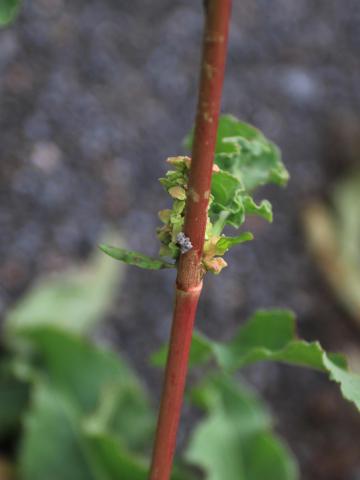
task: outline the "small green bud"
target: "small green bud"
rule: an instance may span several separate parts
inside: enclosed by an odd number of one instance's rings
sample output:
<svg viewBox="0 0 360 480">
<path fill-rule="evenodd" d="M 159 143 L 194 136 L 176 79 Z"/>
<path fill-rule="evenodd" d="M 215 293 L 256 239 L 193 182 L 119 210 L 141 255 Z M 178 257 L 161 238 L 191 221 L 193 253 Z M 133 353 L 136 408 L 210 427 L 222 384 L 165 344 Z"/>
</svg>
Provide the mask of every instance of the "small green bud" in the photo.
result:
<svg viewBox="0 0 360 480">
<path fill-rule="evenodd" d="M 174 198 L 180 200 L 185 200 L 186 198 L 186 193 L 185 189 L 179 186 L 175 186 L 170 188 L 169 188 L 168 192 L 172 198 Z"/>
<path fill-rule="evenodd" d="M 168 209 L 165 209 L 158 212 L 159 219 L 164 223 L 167 224 L 170 220 L 170 218 L 172 211 Z"/>
<path fill-rule="evenodd" d="M 187 156 L 177 156 L 173 157 L 168 157 L 166 162 L 176 167 L 179 166 L 184 166 L 189 169 L 191 164 L 191 158 Z"/>
</svg>

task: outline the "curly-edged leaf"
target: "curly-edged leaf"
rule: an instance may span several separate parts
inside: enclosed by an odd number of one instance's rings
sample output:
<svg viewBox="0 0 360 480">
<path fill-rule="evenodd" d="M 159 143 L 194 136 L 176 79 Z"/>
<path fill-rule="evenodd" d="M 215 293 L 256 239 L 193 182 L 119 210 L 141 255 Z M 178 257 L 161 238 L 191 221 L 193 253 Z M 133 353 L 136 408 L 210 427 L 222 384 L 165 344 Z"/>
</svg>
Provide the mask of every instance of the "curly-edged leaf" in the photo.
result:
<svg viewBox="0 0 360 480">
<path fill-rule="evenodd" d="M 21 5 L 21 0 L 0 0 L 0 26 L 4 26 L 14 20 L 17 15 Z"/>
<path fill-rule="evenodd" d="M 269 222 L 273 222 L 272 204 L 267 200 L 261 200 L 260 204 L 256 204 L 254 200 L 248 195 L 243 197 L 243 203 L 246 214 L 259 216 L 263 218 Z"/>
<path fill-rule="evenodd" d="M 90 329 L 103 317 L 112 301 L 122 276 L 122 270 L 118 268 L 116 264 L 99 252 L 88 262 L 82 267 L 65 271 L 59 274 L 46 276 L 40 279 L 34 287 L 8 312 L 5 320 L 6 330 L 9 335 L 15 334 L 18 329 L 40 325 L 56 325 L 61 328 L 82 333 Z"/>
<path fill-rule="evenodd" d="M 285 185 L 289 179 L 289 174 L 281 160 L 281 154 L 279 149 L 275 145 L 268 141 L 264 138 L 263 143 L 256 141 L 256 143 L 249 141 L 247 149 L 241 139 L 232 138 L 233 144 L 236 142 L 239 148 L 239 152 L 230 155 L 220 153 L 215 156 L 215 162 L 220 168 L 230 172 L 242 181 L 247 191 L 252 191 L 257 187 L 265 184 L 272 183 L 279 185 Z M 263 146 L 262 150 L 259 146 Z"/>
<path fill-rule="evenodd" d="M 229 153 L 238 152 L 237 142 L 228 140 L 232 138 L 243 138 L 247 140 L 256 140 L 265 138 L 259 130 L 253 126 L 247 123 L 239 121 L 237 118 L 231 115 L 222 115 L 219 120 L 219 125 L 217 134 L 216 153 Z"/>
<path fill-rule="evenodd" d="M 213 234 L 220 234 L 226 224 L 238 228 L 245 222 L 245 211 L 243 201 L 244 190 L 241 182 L 228 172 L 222 171 L 213 174 L 212 181 L 212 200 L 209 211 L 209 217 L 214 226 Z"/>
<path fill-rule="evenodd" d="M 241 235 L 233 237 L 222 236 L 218 241 L 216 244 L 216 255 L 222 255 L 227 252 L 230 248 L 236 245 L 241 244 L 245 242 L 253 240 L 253 234 L 250 232 L 245 232 L 241 234 Z"/>
<path fill-rule="evenodd" d="M 268 183 L 272 183 L 280 185 L 285 185 L 289 178 L 289 174 L 282 162 L 280 150 L 257 129 L 251 125 L 241 121 L 230 115 L 224 115 L 220 117 L 219 122 L 215 155 L 215 163 L 222 169 L 232 174 L 241 181 L 247 191 L 251 191 L 257 187 Z M 185 146 L 190 148 L 193 140 L 193 132 L 185 138 Z"/>
<path fill-rule="evenodd" d="M 298 478 L 298 472 L 296 464 L 290 451 L 271 430 L 271 420 L 266 410 L 254 394 L 225 375 L 219 375 L 208 379 L 193 392 L 193 401 L 207 412 L 207 416 L 196 427 L 191 437 L 185 456 L 189 462 L 201 468 L 206 474 L 207 480 L 294 480 Z"/>
<path fill-rule="evenodd" d="M 212 177 L 211 192 L 214 198 L 213 199 L 214 203 L 219 204 L 225 208 L 232 208 L 234 198 L 239 191 L 244 191 L 243 187 L 241 183 L 236 177 L 229 173 L 224 171 L 220 171 L 214 173 Z"/>
<path fill-rule="evenodd" d="M 286 184 L 289 178 L 289 175 L 281 160 L 281 154 L 278 148 L 262 134 L 259 130 L 252 126 L 238 120 L 234 117 L 230 116 L 224 116 L 220 118 L 215 159 L 215 163 L 222 169 L 231 173 L 242 181 L 247 191 L 251 191 L 258 186 L 268 183 L 274 183 L 280 185 Z"/>
<path fill-rule="evenodd" d="M 122 248 L 114 247 L 104 244 L 99 245 L 99 247 L 102 251 L 111 257 L 124 263 L 136 266 L 140 268 L 154 270 L 158 270 L 168 268 L 175 268 L 175 264 L 169 263 L 164 261 L 160 259 L 153 258 L 140 253 L 128 250 Z"/>
<path fill-rule="evenodd" d="M 238 148 L 230 142 L 224 142 L 224 139 L 231 137 L 236 137 L 240 136 L 250 140 L 258 137 L 261 133 L 260 131 L 251 125 L 244 122 L 240 122 L 236 117 L 228 114 L 220 116 L 218 126 L 216 148 L 216 153 L 222 153 L 226 152 L 230 153 L 237 152 Z M 194 131 L 192 130 L 189 135 L 186 136 L 184 140 L 184 146 L 190 150 L 193 142 Z"/>
</svg>

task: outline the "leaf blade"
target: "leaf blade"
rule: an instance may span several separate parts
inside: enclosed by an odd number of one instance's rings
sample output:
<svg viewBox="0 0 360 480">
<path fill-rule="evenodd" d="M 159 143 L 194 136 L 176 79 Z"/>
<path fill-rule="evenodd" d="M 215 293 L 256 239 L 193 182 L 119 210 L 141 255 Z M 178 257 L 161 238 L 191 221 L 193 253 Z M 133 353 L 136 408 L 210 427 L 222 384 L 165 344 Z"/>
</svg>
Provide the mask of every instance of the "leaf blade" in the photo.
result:
<svg viewBox="0 0 360 480">
<path fill-rule="evenodd" d="M 216 244 L 216 255 L 222 255 L 228 251 L 231 247 L 253 240 L 254 236 L 251 232 L 245 232 L 241 234 L 241 235 L 233 237 L 222 236 L 218 241 Z"/>
<path fill-rule="evenodd" d="M 99 249 L 109 256 L 115 259 L 128 264 L 144 269 L 157 270 L 169 268 L 175 268 L 175 264 L 168 263 L 160 259 L 153 258 L 138 252 L 127 250 L 119 247 L 115 247 L 105 244 L 100 244 Z"/>
<path fill-rule="evenodd" d="M 223 374 L 210 376 L 193 391 L 192 398 L 199 407 L 207 412 L 207 416 L 197 425 L 191 437 L 185 456 L 188 461 L 205 471 L 207 480 L 257 480 L 266 478 L 268 480 L 294 480 L 298 478 L 298 473 L 296 464 L 292 454 L 280 440 L 271 430 L 271 418 L 262 404 L 249 389 Z"/>
</svg>

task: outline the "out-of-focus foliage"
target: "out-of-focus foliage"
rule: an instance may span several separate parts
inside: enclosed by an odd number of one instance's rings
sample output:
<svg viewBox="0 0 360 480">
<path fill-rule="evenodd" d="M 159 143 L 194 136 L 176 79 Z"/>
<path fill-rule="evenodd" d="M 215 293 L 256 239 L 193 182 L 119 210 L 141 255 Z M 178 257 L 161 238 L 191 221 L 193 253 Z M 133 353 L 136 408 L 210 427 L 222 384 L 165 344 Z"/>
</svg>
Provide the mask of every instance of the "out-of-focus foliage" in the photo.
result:
<svg viewBox="0 0 360 480">
<path fill-rule="evenodd" d="M 8 314 L 5 324 L 6 342 L 9 351 L 0 369 L 1 394 L 0 436 L 4 438 L 23 426 L 16 466 L 21 480 L 70 480 L 93 479 L 110 480 L 116 477 L 132 480 L 146 480 L 151 440 L 154 429 L 155 417 L 144 388 L 124 360 L 107 348 L 98 346 L 89 336 L 97 320 L 101 318 L 111 302 L 121 274 L 116 263 L 100 255 L 82 270 L 41 282 Z M 189 472 L 187 463 L 202 469 L 208 480 L 232 479 L 249 480 L 266 477 L 270 480 L 294 480 L 298 478 L 297 467 L 292 455 L 273 430 L 269 415 L 256 397 L 229 374 L 246 365 L 262 360 L 272 360 L 313 367 L 325 371 L 340 384 L 345 397 L 360 405 L 358 377 L 346 371 L 344 359 L 340 356 L 326 354 L 317 343 L 308 343 L 294 338 L 294 318 L 291 312 L 279 310 L 257 312 L 227 344 L 213 341 L 200 334 L 195 335 L 191 355 L 192 366 L 215 360 L 219 372 L 206 378 L 194 388 L 190 399 L 207 414 L 194 428 L 180 468 L 174 471 L 173 480 L 191 480 L 199 477 Z M 218 247 L 227 250 L 229 239 L 223 237 Z M 164 349 L 156 358 L 158 363 L 164 363 L 166 353 Z M 248 240 L 248 234 L 244 234 L 234 242 Z"/>
<path fill-rule="evenodd" d="M 108 308 L 121 278 L 123 270 L 99 253 L 85 266 L 80 269 L 72 269 L 57 275 L 47 277 L 37 282 L 32 288 L 30 294 L 24 296 L 13 310 L 8 313 L 6 325 L 7 332 L 12 334 L 25 328 L 42 325 L 55 325 L 75 332 L 84 333 L 90 330 Z"/>
<path fill-rule="evenodd" d="M 99 253 L 90 264 L 78 272 L 64 273 L 57 278 L 45 279 L 29 293 L 23 301 L 10 312 L 6 319 L 6 338 L 9 351 L 3 363 L 0 377 L 1 399 L 0 434 L 4 436 L 17 426 L 23 425 L 17 465 L 21 479 L 30 480 L 112 479 L 117 476 L 123 478 L 146 479 L 146 465 L 140 456 L 153 430 L 154 418 L 148 402 L 146 393 L 136 377 L 123 360 L 108 349 L 100 348 L 88 336 L 89 329 L 102 317 L 111 304 L 122 271 L 108 259 Z"/>
<path fill-rule="evenodd" d="M 18 13 L 21 5 L 21 0 L 0 0 L 0 27 L 5 26 L 14 20 Z"/>
<path fill-rule="evenodd" d="M 292 312 L 285 310 L 266 310 L 257 312 L 238 330 L 233 339 L 226 343 L 217 342 L 209 339 L 202 334 L 194 334 L 191 355 L 191 364 L 196 365 L 214 359 L 221 369 L 232 372 L 244 366 L 260 361 L 277 361 L 299 366 L 303 366 L 320 370 L 328 374 L 330 379 L 340 384 L 340 388 L 344 398 L 352 402 L 360 409 L 360 376 L 348 371 L 345 358 L 338 354 L 327 354 L 318 342 L 306 342 L 295 337 L 295 318 Z M 166 347 L 153 356 L 153 362 L 158 365 L 164 365 L 166 357 Z"/>
<path fill-rule="evenodd" d="M 32 406 L 25 418 L 24 433 L 19 458 L 20 478 L 32 480 L 52 479 L 84 480 L 95 479 L 132 478 L 142 480 L 146 478 L 146 468 L 142 463 L 129 454 L 126 447 L 112 435 L 105 430 L 92 431 L 87 429 L 83 412 L 79 411 L 74 404 L 64 392 L 54 389 L 49 385 L 38 383 L 34 388 Z"/>
<path fill-rule="evenodd" d="M 354 172 L 353 174 L 338 182 L 331 197 L 332 208 L 318 202 L 311 203 L 304 211 L 304 222 L 305 232 L 308 244 L 325 278 L 331 286 L 339 299 L 355 320 L 360 324 L 360 172 Z"/>
<path fill-rule="evenodd" d="M 0 439 L 5 437 L 10 432 L 17 428 L 19 419 L 27 406 L 29 398 L 29 387 L 27 383 L 14 377 L 12 370 L 12 366 L 5 362 L 1 362 L 0 367 Z"/>
<path fill-rule="evenodd" d="M 202 468 L 206 473 L 207 480 L 256 480 L 262 479 L 271 480 L 295 480 L 298 476 L 297 466 L 290 451 L 272 432 L 272 423 L 271 418 L 264 407 L 255 395 L 237 381 L 223 374 L 219 374 L 208 378 L 192 392 L 192 398 L 199 407 L 207 412 L 206 416 L 197 427 L 191 437 L 185 456 L 188 461 Z"/>
<path fill-rule="evenodd" d="M 109 259 L 103 256 L 101 261 L 97 258 L 79 272 L 65 273 L 49 281 L 45 278 L 7 315 L 5 328 L 8 353 L 0 372 L 1 394 L 0 436 L 4 438 L 21 427 L 21 436 L 16 467 L 20 480 L 80 480 L 84 479 L 105 480 L 120 478 L 127 480 L 145 480 L 147 476 L 152 435 L 154 431 L 155 414 L 150 407 L 146 391 L 124 360 L 107 348 L 98 346 L 89 336 L 96 320 L 101 318 L 111 302 L 117 282 Z M 296 468 L 292 456 L 272 431 L 270 417 L 255 396 L 221 371 L 216 377 L 209 378 L 195 388 L 191 400 L 206 411 L 206 417 L 194 428 L 189 445 L 179 467 L 175 468 L 172 480 L 190 480 L 199 478 L 186 467 L 186 463 L 197 465 L 212 480 L 223 478 L 225 470 L 224 459 L 228 458 L 230 478 L 249 480 L 266 471 L 278 480 L 295 480 Z M 96 294 L 96 284 L 107 300 L 99 301 L 100 293 Z M 80 320 L 79 325 L 74 328 L 78 315 Z M 89 323 L 85 316 L 91 313 Z M 223 441 L 219 445 L 219 433 Z M 54 310 L 49 307 L 53 301 Z"/>
</svg>

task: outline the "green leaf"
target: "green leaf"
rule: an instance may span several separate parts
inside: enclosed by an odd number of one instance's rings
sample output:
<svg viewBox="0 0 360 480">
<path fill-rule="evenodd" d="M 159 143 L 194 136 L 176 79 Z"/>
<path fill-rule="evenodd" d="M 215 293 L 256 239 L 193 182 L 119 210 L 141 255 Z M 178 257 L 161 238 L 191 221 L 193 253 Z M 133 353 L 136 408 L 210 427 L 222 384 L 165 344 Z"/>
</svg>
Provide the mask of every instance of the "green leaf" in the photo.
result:
<svg viewBox="0 0 360 480">
<path fill-rule="evenodd" d="M 259 216 L 263 218 L 269 222 L 273 221 L 272 207 L 269 201 L 265 200 L 261 200 L 260 204 L 256 204 L 254 200 L 249 196 L 245 196 L 243 199 L 243 203 L 246 214 Z"/>
<path fill-rule="evenodd" d="M 205 363 L 210 359 L 212 352 L 212 348 L 208 338 L 199 332 L 195 332 L 193 336 L 189 360 L 189 365 L 194 366 Z M 157 367 L 164 367 L 166 363 L 167 356 L 168 350 L 168 345 L 166 344 L 157 351 L 152 354 L 150 358 L 151 364 Z"/>
<path fill-rule="evenodd" d="M 239 121 L 237 118 L 231 115 L 222 115 L 219 120 L 219 124 L 218 128 L 217 137 L 216 149 L 215 153 L 235 153 L 239 150 L 236 145 L 236 142 L 228 141 L 229 138 L 238 137 L 250 140 L 255 140 L 259 138 L 264 138 L 260 131 L 253 126 L 244 122 Z"/>
<path fill-rule="evenodd" d="M 193 392 L 193 398 L 196 404 L 207 411 L 207 417 L 198 424 L 193 433 L 188 447 L 185 453 L 186 460 L 199 467 L 205 472 L 207 480 L 294 480 L 298 478 L 297 468 L 292 455 L 285 445 L 271 432 L 271 419 L 263 406 L 253 393 L 238 384 L 232 379 L 223 374 L 208 379 Z"/>
<path fill-rule="evenodd" d="M 97 425 L 90 423 L 69 399 L 59 391 L 42 382 L 37 382 L 34 389 L 32 407 L 25 419 L 24 426 L 24 434 L 21 444 L 19 459 L 21 480 L 88 480 L 113 480 L 118 478 L 125 480 L 146 480 L 148 476 L 149 465 L 145 459 L 130 452 L 121 440 L 113 435 L 109 430 L 99 429 Z M 171 480 L 192 480 L 193 476 L 181 471 L 176 466 Z"/>
<path fill-rule="evenodd" d="M 220 117 L 217 138 L 215 162 L 220 168 L 220 172 L 213 172 L 211 190 L 212 198 L 210 203 L 209 216 L 213 226 L 213 234 L 219 235 L 226 224 L 238 228 L 244 223 L 246 215 L 258 215 L 271 222 L 272 218 L 272 210 L 271 205 L 266 199 L 257 204 L 249 194 L 257 187 L 270 183 L 284 185 L 288 181 L 289 175 L 281 160 L 280 150 L 258 130 L 252 126 L 238 120 L 234 116 L 226 115 Z M 185 140 L 186 145 L 190 148 L 193 138 L 193 132 Z"/>
<path fill-rule="evenodd" d="M 88 415 L 88 423 L 98 430 L 106 429 L 123 440 L 129 447 L 139 450 L 143 448 L 153 431 L 154 421 L 144 389 L 131 370 L 121 358 L 110 351 L 98 347 L 84 339 L 50 326 L 20 330 L 17 335 L 26 342 L 36 360 L 35 366 L 42 376 L 46 376 L 51 385 L 72 401 L 81 412 Z M 27 362 L 31 361 L 31 357 L 28 352 Z"/>
<path fill-rule="evenodd" d="M 240 121 L 234 116 L 228 114 L 226 115 L 221 115 L 219 119 L 216 147 L 215 153 L 233 153 L 238 151 L 238 148 L 233 144 L 229 142 L 224 142 L 224 139 L 231 137 L 243 137 L 250 140 L 255 139 L 262 133 L 260 131 L 251 125 Z M 194 131 L 192 130 L 189 135 L 186 136 L 184 140 L 184 146 L 190 150 L 193 142 Z"/>
<path fill-rule="evenodd" d="M 142 452 L 146 450 L 153 435 L 155 417 L 150 409 L 146 393 L 140 387 L 137 381 L 132 379 L 124 385 L 113 384 L 103 390 L 98 409 L 86 421 L 87 427 L 93 432 L 100 433 L 104 431 L 111 432 L 114 438 L 125 442 L 127 447 L 132 451 Z"/>
<path fill-rule="evenodd" d="M 324 352 L 318 342 L 306 342 L 295 337 L 295 316 L 290 310 L 259 310 L 241 327 L 233 339 L 226 344 L 216 343 L 213 350 L 219 363 L 225 368 L 233 370 L 258 361 L 267 360 L 280 361 L 291 364 L 305 366 L 327 372 L 323 359 Z M 330 354 L 331 360 L 338 363 L 340 367 L 345 367 L 346 363 L 342 356 Z"/>
<path fill-rule="evenodd" d="M 253 240 L 253 234 L 250 232 L 245 232 L 240 235 L 235 237 L 231 237 L 223 236 L 219 239 L 216 245 L 216 255 L 222 255 L 227 252 L 230 248 L 236 245 L 241 244 L 245 242 Z"/>
<path fill-rule="evenodd" d="M 247 191 L 252 191 L 257 187 L 269 183 L 274 183 L 280 185 L 285 185 L 289 179 L 289 175 L 281 160 L 281 154 L 278 148 L 270 141 L 258 130 L 250 125 L 239 121 L 235 117 L 229 116 L 224 116 L 220 118 L 216 151 L 215 162 L 220 168 L 227 171 L 232 174 L 243 183 Z"/>
<path fill-rule="evenodd" d="M 324 353 L 322 357 L 324 366 L 330 374 L 331 381 L 332 380 L 339 384 L 343 396 L 349 401 L 354 403 L 360 411 L 360 376 L 351 372 L 345 370 L 338 365 L 339 362 L 334 362 L 335 358 L 330 358 Z"/>
<path fill-rule="evenodd" d="M 79 332 L 85 332 L 95 325 L 103 316 L 111 304 L 122 276 L 122 272 L 117 265 L 98 252 L 84 267 L 69 270 L 57 275 L 46 276 L 39 281 L 8 313 L 5 320 L 6 324 L 6 332 L 10 335 L 14 334 L 19 329 L 32 326 L 53 324 L 68 330 Z"/>
<path fill-rule="evenodd" d="M 176 265 L 164 261 L 160 259 L 156 259 L 137 252 L 132 251 L 121 248 L 115 247 L 110 246 L 102 243 L 99 247 L 102 251 L 111 257 L 122 262 L 139 267 L 144 269 L 157 270 L 167 268 L 175 268 Z"/>
<path fill-rule="evenodd" d="M 211 192 L 214 198 L 214 203 L 230 209 L 232 209 L 234 198 L 239 191 L 243 191 L 243 188 L 240 182 L 236 177 L 229 173 L 224 171 L 214 172 L 212 177 Z"/>
<path fill-rule="evenodd" d="M 20 472 L 22 480 L 98 480 L 111 480 L 118 478 L 141 480 L 146 480 L 146 468 L 143 461 L 129 454 L 122 444 L 106 433 L 93 433 L 84 428 L 80 413 L 67 398 L 58 391 L 50 388 L 44 384 L 38 384 L 35 389 L 32 408 L 25 420 L 25 431 L 19 455 Z"/>
<path fill-rule="evenodd" d="M 329 378 L 339 384 L 343 397 L 354 403 L 360 411 L 360 376 L 348 371 L 345 358 L 338 354 L 326 353 L 318 342 L 308 342 L 295 338 L 295 318 L 293 313 L 287 310 L 278 310 L 260 310 L 253 315 L 248 322 L 243 325 L 233 339 L 225 344 L 211 340 L 202 334 L 195 333 L 193 337 L 193 346 L 191 352 L 191 365 L 202 364 L 214 359 L 220 367 L 228 371 L 234 371 L 247 365 L 261 361 L 274 361 L 316 369 L 328 374 Z M 164 348 L 153 357 L 153 362 L 159 365 L 163 365 L 164 357 Z"/>
<path fill-rule="evenodd" d="M 210 205 L 209 212 L 210 221 L 214 224 L 214 231 L 216 234 L 220 234 L 226 224 L 238 228 L 245 222 L 245 211 L 243 203 L 243 196 L 245 192 L 241 183 L 238 179 L 229 173 L 224 171 L 213 173 L 211 189 L 212 197 L 212 201 Z"/>
<path fill-rule="evenodd" d="M 68 401 L 59 394 L 43 386 L 39 386 L 34 390 L 32 408 L 24 420 L 24 434 L 21 444 L 19 460 L 20 477 L 24 480 L 46 480 L 50 479 L 57 480 L 100 480 L 101 477 L 97 476 L 92 470 L 90 456 L 85 443 L 79 431 L 77 412 Z"/>
<path fill-rule="evenodd" d="M 251 192 L 257 187 L 267 184 L 272 183 L 282 186 L 287 184 L 290 176 L 282 163 L 280 152 L 275 145 L 271 145 L 256 155 L 250 149 L 246 152 L 241 152 L 230 154 L 224 154 L 220 153 L 215 156 L 215 163 L 223 170 L 227 171 L 243 182 L 246 191 Z"/>
<path fill-rule="evenodd" d="M 215 156 L 215 163 L 219 166 L 221 170 L 230 174 L 238 180 L 243 188 L 248 192 L 253 191 L 256 187 L 270 183 L 274 183 L 278 185 L 285 185 L 289 179 L 289 175 L 283 163 L 282 163 L 280 150 L 257 129 L 250 125 L 240 121 L 230 115 L 225 115 L 220 117 L 217 135 L 217 140 Z M 187 138 L 185 143 L 188 147 L 192 144 L 193 132 Z M 215 186 L 217 192 L 221 187 Z M 218 202 L 226 206 L 228 203 Z M 228 189 L 227 185 L 224 189 Z"/>
<path fill-rule="evenodd" d="M 2 360 L 0 367 L 0 438 L 3 438 L 10 433 L 20 425 L 21 418 L 28 404 L 29 396 L 29 386 L 27 383 L 16 378 L 9 363 Z"/>
<path fill-rule="evenodd" d="M 98 433 L 96 434 L 88 433 L 86 438 L 88 442 L 90 452 L 92 457 L 100 466 L 102 474 L 98 479 L 107 479 L 111 480 L 116 478 L 134 480 L 146 480 L 148 473 L 148 465 L 143 459 L 139 459 L 129 454 L 126 450 L 122 449 L 119 443 L 116 439 L 105 433 Z"/>
<path fill-rule="evenodd" d="M 18 13 L 21 5 L 21 1 L 19 0 L 0 0 L 0 26 L 4 26 L 14 20 Z"/>
</svg>

